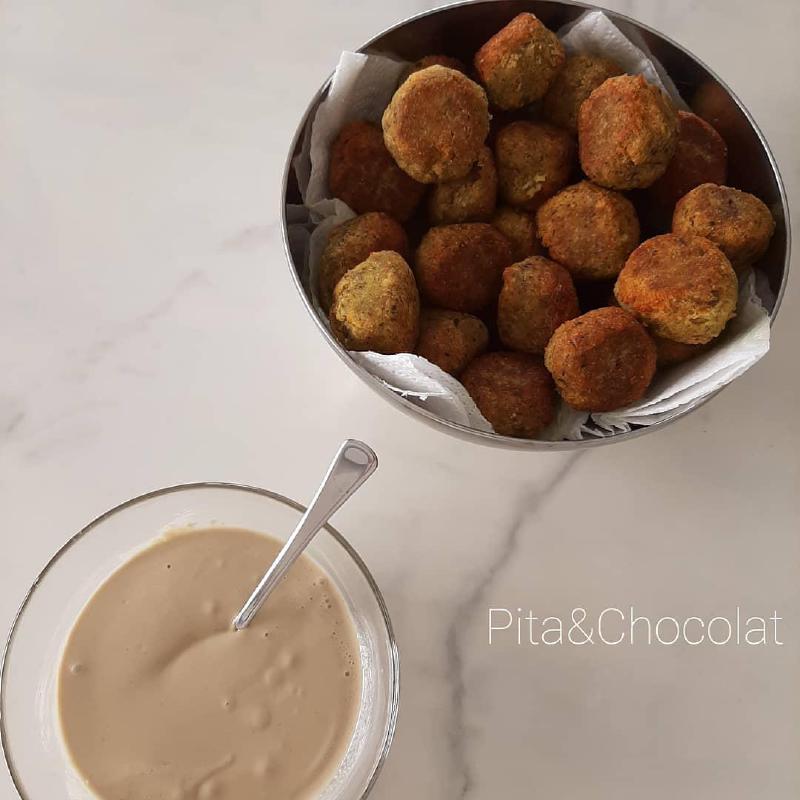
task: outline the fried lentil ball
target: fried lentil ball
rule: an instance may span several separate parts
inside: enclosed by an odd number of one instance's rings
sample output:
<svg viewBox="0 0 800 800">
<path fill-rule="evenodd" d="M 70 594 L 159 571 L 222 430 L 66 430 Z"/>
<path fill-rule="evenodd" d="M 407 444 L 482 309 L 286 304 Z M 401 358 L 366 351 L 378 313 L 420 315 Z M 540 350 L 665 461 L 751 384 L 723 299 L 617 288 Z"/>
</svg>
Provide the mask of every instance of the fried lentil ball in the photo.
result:
<svg viewBox="0 0 800 800">
<path fill-rule="evenodd" d="M 363 121 L 357 121 L 346 124 L 337 137 L 331 149 L 328 183 L 331 194 L 341 199 L 356 213 L 376 211 L 385 212 L 401 222 L 408 221 L 421 201 L 425 187 L 410 177 L 398 166 L 385 146 L 382 133 L 379 127 Z"/>
<path fill-rule="evenodd" d="M 422 295 L 430 305 L 451 310 L 473 313 L 483 309 L 496 299 L 499 292 L 503 269 L 512 262 L 511 246 L 502 234 L 489 224 L 481 223 L 465 223 L 433 227 L 424 236 L 416 252 L 415 273 Z"/>
<path fill-rule="evenodd" d="M 673 219 L 673 232 L 679 234 L 693 234 L 705 237 L 718 246 L 736 268 L 740 268 L 757 260 L 765 253 L 775 229 L 775 221 L 768 207 L 756 196 L 733 188 L 708 183 L 697 187 L 682 198 L 676 206 Z"/>
<path fill-rule="evenodd" d="M 615 62 L 606 58 L 585 54 L 577 54 L 568 57 L 563 69 L 558 73 L 544 98 L 542 110 L 545 118 L 553 124 L 574 133 L 578 131 L 578 114 L 580 107 L 590 94 L 606 80 L 611 77 L 623 74 L 624 70 Z"/>
<path fill-rule="evenodd" d="M 639 243 L 640 229 L 636 212 L 631 202 L 620 193 L 583 181 L 561 191 L 542 205 L 537 213 L 537 225 L 541 242 L 547 249 L 551 258 L 567 267 L 575 279 L 600 280 L 612 278 L 619 274 L 627 258 Z"/>
<path fill-rule="evenodd" d="M 526 438 L 533 438 L 554 420 L 556 405 L 556 399 L 552 381 L 540 358 L 525 353 L 493 352 L 480 356 L 472 361 L 462 374 L 461 381 L 483 415 L 491 424 L 497 434 Z"/>
<path fill-rule="evenodd" d="M 652 337 L 656 347 L 657 357 L 657 366 L 659 369 L 664 368 L 685 362 L 706 351 L 710 345 L 706 344 L 688 344 L 674 341 L 658 336 L 653 335 Z"/>
<path fill-rule="evenodd" d="M 416 353 L 438 366 L 444 371 L 457 376 L 477 356 L 486 351 L 489 341 L 489 333 L 484 323 L 479 319 L 471 315 L 458 312 L 439 309 L 423 309 L 420 318 L 420 330 Z"/>
<path fill-rule="evenodd" d="M 579 315 L 578 299 L 570 274 L 564 267 L 546 258 L 535 256 L 505 268 L 503 275 L 503 282 L 498 302 L 497 323 L 499 336 L 504 346 L 512 350 L 541 355 L 554 332 L 562 323 Z"/>
<path fill-rule="evenodd" d="M 418 335 L 420 307 L 418 291 L 410 267 L 397 252 L 381 251 L 369 255 L 366 260 L 347 272 L 336 285 L 329 317 L 333 333 L 341 344 L 349 350 L 372 351 L 389 354 L 414 351 Z"/>
<path fill-rule="evenodd" d="M 481 150 L 476 163 L 464 178 L 434 185 L 429 197 L 428 208 L 430 221 L 433 225 L 488 220 L 495 208 L 497 192 L 497 174 L 491 149 L 484 146 Z"/>
<path fill-rule="evenodd" d="M 490 39 L 479 49 L 474 58 L 475 69 L 488 94 L 493 105 L 504 110 L 518 109 L 543 97 L 564 64 L 566 56 L 562 45 L 557 36 L 542 24 L 536 16 L 530 13 L 521 13 Z"/>
<path fill-rule="evenodd" d="M 726 90 L 714 80 L 706 80 L 699 85 L 690 102 L 692 111 L 711 125 L 720 135 L 727 145 L 729 164 L 746 164 L 752 153 L 751 129 L 749 125 L 743 124 L 742 112 L 737 103 Z"/>
<path fill-rule="evenodd" d="M 442 66 L 434 65 L 414 73 L 398 88 L 383 115 L 382 121 L 385 144 L 399 166 L 414 179 L 423 183 L 433 183 L 454 180 L 465 177 L 477 160 L 489 130 L 488 100 L 482 88 L 460 72 Z"/>
<path fill-rule="evenodd" d="M 318 282 L 318 296 L 320 304 L 327 312 L 330 308 L 335 286 L 347 271 L 364 261 L 373 252 L 388 250 L 395 251 L 405 258 L 408 254 L 408 241 L 404 230 L 396 221 L 386 214 L 378 212 L 370 212 L 354 218 L 336 227 L 331 231 L 320 259 Z"/>
<path fill-rule="evenodd" d="M 717 131 L 708 123 L 695 114 L 678 110 L 679 130 L 676 151 L 665 172 L 649 189 L 650 194 L 660 207 L 667 209 L 673 209 L 678 200 L 694 188 L 705 183 L 724 184 L 727 173 L 727 146 Z"/>
<path fill-rule="evenodd" d="M 592 181 L 605 187 L 619 190 L 648 187 L 664 174 L 676 148 L 678 128 L 677 114 L 670 101 L 659 88 L 650 84 L 641 76 L 622 75 L 610 78 L 598 87 L 580 107 L 578 125 L 578 135 L 581 166 L 586 174 Z"/>
<path fill-rule="evenodd" d="M 495 152 L 500 194 L 506 204 L 533 210 L 567 184 L 575 164 L 575 147 L 573 139 L 569 133 L 548 124 L 525 121 L 517 121 L 508 125 L 499 132 L 495 144 Z"/>
<path fill-rule="evenodd" d="M 633 403 L 642 398 L 650 383 L 656 370 L 656 346 L 646 331 L 631 314 L 618 307 L 607 307 L 593 310 L 566 322 L 557 329 L 547 346 L 544 357 L 545 365 L 553 377 L 561 397 L 571 406 L 579 410 L 596 412 L 610 411 Z"/>
<path fill-rule="evenodd" d="M 542 255 L 544 251 L 539 242 L 534 214 L 508 206 L 504 206 L 497 209 L 491 220 L 491 224 L 501 232 L 511 242 L 513 261 L 521 261 L 533 255 Z"/>
<path fill-rule="evenodd" d="M 703 344 L 718 336 L 735 312 L 737 302 L 738 286 L 736 274 L 726 256 L 708 239 L 692 235 L 664 234 L 645 241 L 629 257 L 615 284 L 614 293 L 621 306 L 631 312 L 657 335 L 685 344 Z"/>
</svg>

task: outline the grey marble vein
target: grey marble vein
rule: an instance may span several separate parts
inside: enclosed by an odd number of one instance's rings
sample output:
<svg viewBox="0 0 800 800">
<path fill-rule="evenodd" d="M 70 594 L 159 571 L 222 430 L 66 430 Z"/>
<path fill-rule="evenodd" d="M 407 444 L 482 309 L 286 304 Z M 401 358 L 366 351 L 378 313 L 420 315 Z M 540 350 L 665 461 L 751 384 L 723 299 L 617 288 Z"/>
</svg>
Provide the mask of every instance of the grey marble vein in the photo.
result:
<svg viewBox="0 0 800 800">
<path fill-rule="evenodd" d="M 455 608 L 451 623 L 448 627 L 445 640 L 447 673 L 451 678 L 451 718 L 448 735 L 452 766 L 458 782 L 455 797 L 464 799 L 469 796 L 474 784 L 472 771 L 467 754 L 464 718 L 466 698 L 464 667 L 465 656 L 460 639 L 461 622 L 474 614 L 482 599 L 515 555 L 521 531 L 526 520 L 541 509 L 557 486 L 566 478 L 582 454 L 578 452 L 568 458 L 543 486 L 534 488 L 524 494 L 517 502 L 517 508 L 504 539 L 498 543 L 495 560 L 487 564 L 483 577 L 476 581 L 471 590 Z"/>
<path fill-rule="evenodd" d="M 151 324 L 168 315 L 182 296 L 190 289 L 202 283 L 206 276 L 202 270 L 194 269 L 183 277 L 172 290 L 147 311 L 132 318 L 118 325 L 111 335 L 96 339 L 88 348 L 81 359 L 76 359 L 79 365 L 70 369 L 68 375 L 79 380 L 85 379 L 88 373 L 121 345 L 148 328 Z"/>
<path fill-rule="evenodd" d="M 221 243 L 220 248 L 223 251 L 229 251 L 249 253 L 264 247 L 274 240 L 272 239 L 278 231 L 278 222 L 276 221 L 268 225 L 250 226 L 242 229 L 236 234 L 226 239 Z"/>
<path fill-rule="evenodd" d="M 2 431 L 4 435 L 9 435 L 17 429 L 25 418 L 25 414 L 22 410 L 16 413 L 9 419 L 3 423 Z"/>
</svg>

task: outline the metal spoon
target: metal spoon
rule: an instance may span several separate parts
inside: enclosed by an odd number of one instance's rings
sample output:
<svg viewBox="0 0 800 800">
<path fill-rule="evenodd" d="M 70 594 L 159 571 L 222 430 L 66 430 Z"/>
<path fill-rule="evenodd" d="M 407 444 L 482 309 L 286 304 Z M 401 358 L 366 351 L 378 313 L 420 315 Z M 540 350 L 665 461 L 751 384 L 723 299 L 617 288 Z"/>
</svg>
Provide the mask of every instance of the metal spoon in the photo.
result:
<svg viewBox="0 0 800 800">
<path fill-rule="evenodd" d="M 233 620 L 233 628 L 238 631 L 247 626 L 284 575 L 317 533 L 337 510 L 343 505 L 377 468 L 378 460 L 373 450 L 363 442 L 349 439 L 342 444 L 313 499 L 294 531 L 245 604 Z"/>
</svg>

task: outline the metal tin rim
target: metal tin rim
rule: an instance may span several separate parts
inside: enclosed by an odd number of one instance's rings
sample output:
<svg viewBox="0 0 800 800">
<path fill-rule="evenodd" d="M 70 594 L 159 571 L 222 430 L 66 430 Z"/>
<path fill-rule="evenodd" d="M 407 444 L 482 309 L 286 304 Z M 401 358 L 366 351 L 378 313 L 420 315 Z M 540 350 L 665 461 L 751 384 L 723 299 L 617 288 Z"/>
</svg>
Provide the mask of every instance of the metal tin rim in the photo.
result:
<svg viewBox="0 0 800 800">
<path fill-rule="evenodd" d="M 186 490 L 205 489 L 232 489 L 258 495 L 287 506 L 302 514 L 306 511 L 306 507 L 280 494 L 255 486 L 225 482 L 209 481 L 173 485 L 142 494 L 121 503 L 98 516 L 76 533 L 60 547 L 38 574 L 27 592 L 13 620 L 0 661 L 0 744 L 11 779 L 21 800 L 34 800 L 26 795 L 9 750 L 3 712 L 6 693 L 6 661 L 16 635 L 18 623 L 39 584 L 64 553 L 106 519 L 121 511 L 154 498 Z M 379 756 L 366 787 L 358 800 L 365 800 L 371 792 L 385 763 L 395 735 L 399 706 L 400 678 L 400 663 L 399 652 L 387 605 L 375 580 L 365 563 L 354 548 L 341 533 L 329 523 L 322 528 L 336 540 L 362 573 L 374 596 L 382 616 L 389 646 L 391 666 L 391 688 L 388 725 Z"/>
<path fill-rule="evenodd" d="M 281 182 L 280 210 L 281 228 L 284 249 L 293 281 L 307 312 L 311 317 L 330 347 L 370 388 L 408 414 L 420 417 L 431 426 L 444 429 L 451 434 L 487 445 L 519 450 L 536 451 L 558 451 L 580 449 L 628 441 L 656 430 L 660 430 L 697 410 L 719 394 L 726 387 L 722 387 L 692 406 L 663 421 L 625 433 L 576 441 L 549 442 L 523 439 L 482 431 L 444 419 L 424 408 L 413 403 L 390 389 L 380 380 L 351 358 L 318 316 L 306 294 L 289 246 L 286 196 L 295 152 L 311 113 L 330 86 L 333 76 L 332 72 L 310 100 L 292 138 Z M 686 55 L 708 72 L 730 96 L 750 124 L 766 154 L 778 187 L 786 231 L 786 249 L 781 283 L 770 316 L 770 325 L 774 324 L 786 290 L 791 254 L 791 230 L 788 201 L 784 184 L 778 165 L 763 133 L 748 110 L 727 84 L 707 65 L 686 48 L 665 34 L 627 15 L 575 0 L 539 0 L 556 5 L 566 5 L 589 11 L 601 10 L 613 20 L 620 20 L 662 39 Z M 487 2 L 487 0 L 465 0 L 443 5 L 407 18 L 383 30 L 357 49 L 362 53 L 386 35 L 416 20 L 437 14 L 444 10 Z"/>
</svg>

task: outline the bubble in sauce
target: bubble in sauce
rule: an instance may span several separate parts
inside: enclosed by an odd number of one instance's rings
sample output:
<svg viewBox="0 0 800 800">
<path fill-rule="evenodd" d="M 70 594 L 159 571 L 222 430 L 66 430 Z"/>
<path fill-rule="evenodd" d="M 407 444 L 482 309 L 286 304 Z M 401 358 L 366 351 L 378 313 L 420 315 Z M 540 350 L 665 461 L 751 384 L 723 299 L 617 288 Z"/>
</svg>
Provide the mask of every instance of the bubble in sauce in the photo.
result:
<svg viewBox="0 0 800 800">
<path fill-rule="evenodd" d="M 262 677 L 263 682 L 268 686 L 273 686 L 279 684 L 281 681 L 281 675 L 279 669 L 275 665 L 264 670 Z"/>
<path fill-rule="evenodd" d="M 199 786 L 197 794 L 198 800 L 213 800 L 217 795 L 217 785 L 213 778 L 205 781 Z"/>
<path fill-rule="evenodd" d="M 204 601 L 202 608 L 204 614 L 210 616 L 218 612 L 220 607 L 218 602 L 212 599 Z"/>
<path fill-rule="evenodd" d="M 235 710 L 236 706 L 236 702 L 235 697 L 227 696 L 222 699 L 222 706 L 225 711 L 231 711 Z"/>
<path fill-rule="evenodd" d="M 281 667 L 288 670 L 296 666 L 298 662 L 298 656 L 294 651 L 286 649 L 279 655 L 279 663 Z"/>
<path fill-rule="evenodd" d="M 264 730 L 272 723 L 272 716 L 267 708 L 255 708 L 249 714 L 251 727 L 256 730 Z"/>
<path fill-rule="evenodd" d="M 263 757 L 256 760 L 253 765 L 253 772 L 256 777 L 263 778 L 269 774 L 271 767 L 271 763 L 269 757 Z"/>
</svg>

